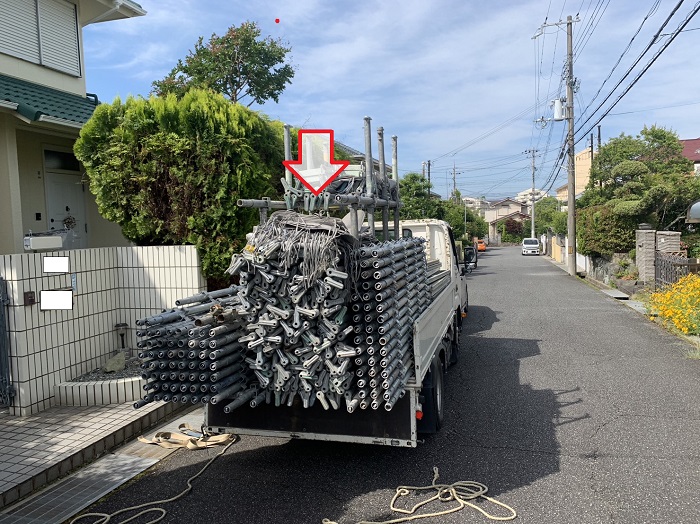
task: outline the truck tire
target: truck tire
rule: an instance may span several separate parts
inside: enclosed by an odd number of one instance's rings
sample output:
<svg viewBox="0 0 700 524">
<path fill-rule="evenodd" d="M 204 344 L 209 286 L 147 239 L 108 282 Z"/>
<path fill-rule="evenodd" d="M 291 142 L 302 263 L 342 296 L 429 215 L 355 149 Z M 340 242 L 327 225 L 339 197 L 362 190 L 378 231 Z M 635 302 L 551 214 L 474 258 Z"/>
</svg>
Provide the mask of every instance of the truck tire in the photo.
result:
<svg viewBox="0 0 700 524">
<path fill-rule="evenodd" d="M 426 376 L 420 398 L 422 404 L 423 418 L 419 420 L 417 429 L 420 434 L 432 434 L 437 432 L 442 427 L 444 415 L 444 409 L 443 405 L 444 391 L 443 384 L 444 372 L 442 364 L 438 355 L 436 354 L 431 363 L 429 371 Z"/>
<path fill-rule="evenodd" d="M 435 415 L 435 432 L 439 431 L 443 425 L 444 417 L 444 376 L 443 367 L 440 361 L 439 357 L 435 356 L 431 364 L 431 372 L 433 375 L 433 386 L 432 391 L 433 401 L 432 399 Z"/>
</svg>

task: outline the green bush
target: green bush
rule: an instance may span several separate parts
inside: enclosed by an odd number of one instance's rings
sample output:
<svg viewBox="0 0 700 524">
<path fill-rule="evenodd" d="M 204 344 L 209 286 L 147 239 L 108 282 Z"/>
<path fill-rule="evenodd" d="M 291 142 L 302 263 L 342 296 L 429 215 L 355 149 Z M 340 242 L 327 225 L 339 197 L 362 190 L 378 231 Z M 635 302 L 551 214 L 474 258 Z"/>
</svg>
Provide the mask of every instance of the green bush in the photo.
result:
<svg viewBox="0 0 700 524">
<path fill-rule="evenodd" d="M 83 127 L 74 148 L 76 156 L 85 166 L 100 214 L 121 226 L 125 237 L 138 244 L 192 244 L 197 246 L 202 262 L 203 274 L 207 277 L 223 276 L 233 251 L 240 249 L 245 235 L 257 221 L 257 213 L 236 207 L 238 198 L 257 198 L 271 193 L 270 176 L 282 174 L 283 146 L 281 132 L 264 116 L 207 91 L 192 89 L 179 100 L 173 95 L 146 99 L 129 97 L 123 105 L 120 100 L 98 106 L 92 117 Z"/>
</svg>

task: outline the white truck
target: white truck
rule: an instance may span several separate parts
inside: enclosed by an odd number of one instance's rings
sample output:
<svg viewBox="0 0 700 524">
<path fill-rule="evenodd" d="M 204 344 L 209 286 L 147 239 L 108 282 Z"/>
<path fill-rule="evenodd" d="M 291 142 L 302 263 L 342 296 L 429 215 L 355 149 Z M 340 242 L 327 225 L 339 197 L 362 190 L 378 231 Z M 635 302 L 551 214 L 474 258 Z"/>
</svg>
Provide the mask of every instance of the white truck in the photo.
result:
<svg viewBox="0 0 700 524">
<path fill-rule="evenodd" d="M 381 128 L 378 170 L 366 168 L 373 165 L 368 118 L 365 122 L 365 158 L 362 166 L 348 166 L 343 175 L 316 196 L 286 173 L 284 200 L 239 200 L 239 206 L 259 209 L 260 225 L 249 235 L 247 247 L 233 257 L 229 271 L 238 281 L 230 287 L 177 300 L 177 308 L 138 321 L 146 394 L 134 407 L 158 400 L 205 404 L 204 429 L 211 434 L 229 433 L 415 447 L 421 434 L 436 432 L 443 424 L 444 371 L 458 360 L 460 327 L 469 307 L 465 267 L 460 265 L 453 234 L 447 222 L 434 219 L 399 221 L 399 199 L 395 136 L 393 140 L 392 178 L 386 175 Z M 286 146 L 291 141 L 286 127 Z M 284 156 L 291 159 L 288 146 Z"/>
<path fill-rule="evenodd" d="M 395 446 L 415 447 L 419 440 L 419 434 L 436 432 L 442 426 L 444 409 L 443 399 L 444 375 L 446 368 L 457 361 L 461 324 L 468 311 L 468 293 L 464 267 L 460 265 L 451 228 L 443 221 L 431 219 L 399 221 L 401 237 L 424 238 L 427 261 L 439 266 L 440 271 L 435 273 L 435 278 L 441 275 L 446 284 L 442 290 L 429 304 L 411 327 L 414 374 L 405 386 L 406 393 L 390 411 L 367 409 L 349 413 L 345 410 L 327 410 L 316 404 L 310 408 L 279 406 L 264 403 L 253 408 L 246 405 L 225 414 L 222 403 L 206 405 L 204 426 L 209 433 L 226 433 L 364 443 Z"/>
</svg>

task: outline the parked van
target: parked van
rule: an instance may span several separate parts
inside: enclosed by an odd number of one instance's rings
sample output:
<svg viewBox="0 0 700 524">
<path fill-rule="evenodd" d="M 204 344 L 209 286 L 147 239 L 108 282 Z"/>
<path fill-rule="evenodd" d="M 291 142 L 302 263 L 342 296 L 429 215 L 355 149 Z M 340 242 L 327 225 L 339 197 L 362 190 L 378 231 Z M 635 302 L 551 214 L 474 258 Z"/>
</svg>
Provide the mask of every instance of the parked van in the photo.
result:
<svg viewBox="0 0 700 524">
<path fill-rule="evenodd" d="M 522 249 L 522 255 L 529 255 L 527 254 L 540 255 L 540 246 L 538 238 L 524 238 L 521 245 Z"/>
</svg>

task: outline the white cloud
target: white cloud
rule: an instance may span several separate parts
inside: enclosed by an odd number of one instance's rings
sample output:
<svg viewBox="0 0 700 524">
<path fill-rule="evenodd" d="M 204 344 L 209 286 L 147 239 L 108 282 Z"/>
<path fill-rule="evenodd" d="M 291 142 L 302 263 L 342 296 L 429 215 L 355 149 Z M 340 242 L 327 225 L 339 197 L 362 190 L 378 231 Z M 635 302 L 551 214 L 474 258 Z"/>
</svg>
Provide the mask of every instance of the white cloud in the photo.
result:
<svg viewBox="0 0 700 524">
<path fill-rule="evenodd" d="M 542 1 L 496 0 L 482 3 L 453 0 L 356 0 L 300 0 L 295 2 L 226 0 L 157 2 L 142 0 L 147 16 L 131 20 L 99 24 L 86 28 L 85 37 L 88 88 L 107 101 L 117 94 L 148 94 L 151 82 L 164 76 L 194 45 L 199 36 L 207 38 L 245 20 L 257 21 L 264 34 L 290 42 L 296 75 L 277 105 L 271 102 L 260 108 L 271 116 L 299 126 L 335 128 L 337 138 L 359 149 L 363 147 L 363 115 L 373 116 L 373 128 L 382 125 L 388 135 L 399 135 L 400 170 L 420 170 L 423 160 L 437 158 L 470 142 L 474 144 L 453 156 L 442 157 L 437 165 L 442 174 L 435 180 L 437 191 L 446 194 L 445 170 L 456 164 L 517 154 L 532 147 L 552 149 L 544 159 L 537 180 L 547 180 L 561 144 L 564 123 L 550 123 L 544 130 L 534 126 L 535 112 L 524 111 L 535 103 L 535 48 L 541 51 L 540 97 L 557 88 L 564 63 L 566 42 L 563 28 L 550 27 L 536 42 L 532 38 L 550 9 L 548 23 L 575 12 L 564 0 Z M 609 4 L 590 38 L 590 12 L 582 8 L 580 22 L 574 24 L 574 41 L 578 51 L 574 71 L 581 84 L 575 101 L 579 112 L 589 103 L 651 6 L 632 0 L 621 0 Z M 699 76 L 689 59 L 700 38 L 699 31 L 682 34 L 612 113 L 699 101 L 693 93 Z M 604 140 L 621 132 L 636 135 L 646 122 L 673 128 L 684 137 L 698 137 L 696 107 L 690 106 L 608 117 L 602 123 Z M 523 154 L 521 171 L 503 172 L 495 167 L 492 173 L 464 174 L 457 184 L 465 193 L 480 193 L 490 187 L 514 193 L 529 185 L 529 159 Z M 608 92 L 660 26 L 672 7 L 663 4 L 647 23 L 602 93 Z M 546 103 L 537 116 L 552 116 Z M 668 33 L 681 21 L 678 15 L 667 28 Z M 492 129 L 513 120 L 491 136 L 485 137 Z"/>
</svg>

